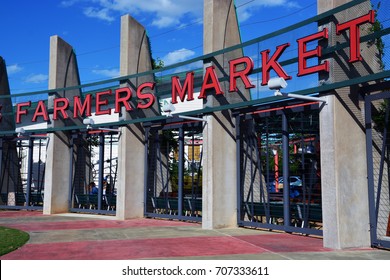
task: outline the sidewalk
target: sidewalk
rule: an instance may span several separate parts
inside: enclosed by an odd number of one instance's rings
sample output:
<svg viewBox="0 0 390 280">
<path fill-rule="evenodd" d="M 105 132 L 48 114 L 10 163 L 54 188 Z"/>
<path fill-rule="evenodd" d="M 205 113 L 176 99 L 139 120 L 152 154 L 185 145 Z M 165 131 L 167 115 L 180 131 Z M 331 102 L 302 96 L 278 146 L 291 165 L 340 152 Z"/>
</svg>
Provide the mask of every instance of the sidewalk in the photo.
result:
<svg viewBox="0 0 390 280">
<path fill-rule="evenodd" d="M 338 259 L 385 260 L 390 260 L 390 251 L 367 248 L 346 250 L 334 250 L 322 247 L 322 238 L 242 228 L 210 230 L 203 230 L 200 224 L 176 221 L 151 219 L 138 219 L 119 221 L 115 217 L 94 215 L 70 214 L 53 215 L 49 216 L 36 211 L 0 211 L 0 225 L 15 228 L 26 231 L 30 234 L 30 241 L 20 249 L 0 257 L 0 260 L 119 260 L 142 259 L 172 259 L 255 260 L 259 259 L 270 260 L 334 260 Z"/>
</svg>

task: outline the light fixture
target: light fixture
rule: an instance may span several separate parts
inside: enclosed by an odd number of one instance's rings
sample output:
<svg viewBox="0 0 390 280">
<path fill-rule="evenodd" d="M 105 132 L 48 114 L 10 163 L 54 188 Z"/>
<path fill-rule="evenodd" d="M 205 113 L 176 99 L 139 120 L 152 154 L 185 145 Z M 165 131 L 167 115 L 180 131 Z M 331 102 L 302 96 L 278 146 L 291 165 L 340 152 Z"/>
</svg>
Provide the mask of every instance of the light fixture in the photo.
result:
<svg viewBox="0 0 390 280">
<path fill-rule="evenodd" d="M 90 118 L 87 118 L 83 120 L 83 124 L 86 125 L 87 125 L 87 130 L 92 130 L 95 123 L 94 119 Z M 121 131 L 120 129 L 108 128 L 102 127 L 98 127 L 97 130 L 113 132 L 121 133 Z"/>
<path fill-rule="evenodd" d="M 165 103 L 162 107 L 162 111 L 167 114 L 168 117 L 172 117 L 172 112 L 176 111 L 175 110 L 175 109 L 174 105 L 170 102 L 169 103 Z"/>
<path fill-rule="evenodd" d="M 321 102 L 327 104 L 327 100 L 323 99 L 317 97 L 302 95 L 287 93 L 283 93 L 279 90 L 286 88 L 287 86 L 287 82 L 281 77 L 275 77 L 277 78 L 272 78 L 268 81 L 268 85 L 269 89 L 274 90 L 275 90 L 274 95 L 276 96 L 280 96 L 305 100 L 312 101 Z"/>
<path fill-rule="evenodd" d="M 172 112 L 176 111 L 174 105 L 170 102 L 165 104 L 162 107 L 162 111 L 167 114 L 167 117 L 173 117 Z M 182 119 L 185 119 L 199 121 L 206 122 L 208 121 L 202 118 L 195 117 L 182 115 L 178 115 L 176 116 Z"/>
<path fill-rule="evenodd" d="M 17 132 L 18 137 L 20 137 L 27 132 L 25 130 L 23 127 L 19 127 L 15 129 L 16 134 Z"/>
<path fill-rule="evenodd" d="M 94 120 L 91 118 L 86 118 L 83 120 L 83 124 L 86 125 L 87 125 L 87 130 L 91 130 L 93 125 L 94 125 Z"/>
</svg>

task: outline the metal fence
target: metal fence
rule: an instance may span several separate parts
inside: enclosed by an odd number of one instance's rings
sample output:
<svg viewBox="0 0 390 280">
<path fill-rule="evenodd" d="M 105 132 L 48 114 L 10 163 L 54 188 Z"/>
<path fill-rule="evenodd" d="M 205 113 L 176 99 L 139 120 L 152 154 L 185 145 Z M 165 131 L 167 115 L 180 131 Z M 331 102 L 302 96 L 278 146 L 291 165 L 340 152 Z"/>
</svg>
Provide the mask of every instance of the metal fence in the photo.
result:
<svg viewBox="0 0 390 280">
<path fill-rule="evenodd" d="M 201 221 L 202 213 L 202 173 L 203 149 L 202 122 L 192 121 L 184 123 L 179 119 L 173 120 L 172 123 L 168 123 L 164 125 L 160 124 L 148 127 L 147 134 L 147 164 L 145 198 L 145 215 L 149 217 L 158 217 L 174 219 L 197 221 Z"/>
<path fill-rule="evenodd" d="M 390 92 L 386 91 L 384 92 L 372 95 L 366 97 L 365 112 L 366 110 L 366 128 L 367 150 L 368 179 L 369 187 L 370 225 L 371 242 L 373 246 L 390 248 L 390 179 L 389 175 L 390 171 Z"/>
<path fill-rule="evenodd" d="M 238 217 L 239 225 L 322 235 L 322 220 L 321 177 L 319 157 L 320 153 L 319 136 L 319 103 L 289 104 L 285 106 L 251 111 L 238 112 L 236 117 L 237 123 L 237 147 L 240 166 L 238 172 L 239 184 Z"/>
<path fill-rule="evenodd" d="M 72 144 L 70 153 L 72 154 L 71 173 L 70 211 L 75 212 L 81 212 L 107 214 L 115 214 L 116 208 L 117 189 L 118 151 L 118 143 L 120 135 L 116 132 L 98 131 L 85 131 L 81 133 L 74 134 L 72 138 Z"/>
<path fill-rule="evenodd" d="M 15 209 L 42 209 L 44 196 L 44 185 L 46 154 L 46 150 L 48 139 L 44 136 L 20 136 L 20 137 L 0 139 L 0 157 L 1 161 L 0 165 L 1 175 L 0 173 L 1 199 L 0 208 Z"/>
</svg>

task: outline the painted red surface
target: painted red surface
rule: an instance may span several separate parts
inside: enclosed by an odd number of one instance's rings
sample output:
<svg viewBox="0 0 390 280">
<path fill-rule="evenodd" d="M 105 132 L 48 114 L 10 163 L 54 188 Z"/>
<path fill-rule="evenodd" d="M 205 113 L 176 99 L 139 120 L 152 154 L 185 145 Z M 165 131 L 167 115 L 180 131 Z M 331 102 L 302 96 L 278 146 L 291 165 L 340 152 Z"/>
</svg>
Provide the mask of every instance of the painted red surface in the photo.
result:
<svg viewBox="0 0 390 280">
<path fill-rule="evenodd" d="M 3 218 L 24 217 L 29 216 L 42 216 L 42 212 L 38 211 L 28 211 L 22 210 L 20 211 L 0 211 L 0 219 Z"/>
<path fill-rule="evenodd" d="M 123 228 L 148 228 L 152 230 L 158 227 L 162 229 L 175 226 L 174 233 L 182 237 L 147 238 L 140 236 L 112 240 L 108 239 L 67 242 L 59 240 L 47 240 L 47 243 L 28 243 L 15 251 L 0 257 L 1 260 L 115 260 L 138 259 L 165 258 L 199 256 L 208 257 L 241 254 L 239 255 L 249 254 L 303 252 L 319 252 L 332 251 L 323 247 L 321 239 L 281 233 L 266 233 L 234 236 L 226 235 L 215 236 L 215 231 L 202 231 L 201 236 L 189 237 L 185 235 L 189 233 L 187 226 L 200 228 L 200 224 L 175 221 L 151 219 L 137 219 L 122 221 L 73 216 L 71 218 L 55 215 L 51 216 L 43 215 L 39 212 L 25 211 L 1 211 L 0 216 L 0 225 L 16 228 L 36 234 L 40 232 L 48 234 L 53 230 L 62 231 L 71 230 L 82 231 L 88 229 L 108 229 L 113 230 Z M 187 230 L 180 230 L 180 227 L 186 227 Z M 108 238 L 103 233 L 101 238 Z"/>
<path fill-rule="evenodd" d="M 62 230 L 71 230 L 97 228 L 117 228 L 140 227 L 161 227 L 184 226 L 200 226 L 199 224 L 178 222 L 176 221 L 159 220 L 147 219 L 136 219 L 132 220 L 119 221 L 109 220 L 92 220 L 82 221 L 84 220 L 74 221 L 50 222 L 43 221 L 27 223 L 7 223 L 6 227 L 10 227 L 26 231 L 39 231 Z M 1 219 L 0 222 L 1 225 Z"/>
<path fill-rule="evenodd" d="M 107 259 L 111 260 L 132 259 L 155 258 L 180 257 L 191 256 L 210 256 L 230 254 L 253 254 L 267 252 L 264 249 L 231 237 L 222 237 L 201 237 L 179 238 L 164 238 L 133 240 L 104 240 L 98 241 L 76 242 L 41 244 L 28 244 L 17 250 L 0 258 L 4 260 L 8 259 L 29 260 L 94 260 Z"/>
<path fill-rule="evenodd" d="M 280 234 L 254 235 L 248 236 L 237 236 L 238 239 L 248 242 L 252 244 L 263 248 L 271 252 L 318 252 L 333 251 L 323 247 L 323 240 L 318 238 L 306 237 L 297 235 L 287 234 L 282 233 Z"/>
</svg>

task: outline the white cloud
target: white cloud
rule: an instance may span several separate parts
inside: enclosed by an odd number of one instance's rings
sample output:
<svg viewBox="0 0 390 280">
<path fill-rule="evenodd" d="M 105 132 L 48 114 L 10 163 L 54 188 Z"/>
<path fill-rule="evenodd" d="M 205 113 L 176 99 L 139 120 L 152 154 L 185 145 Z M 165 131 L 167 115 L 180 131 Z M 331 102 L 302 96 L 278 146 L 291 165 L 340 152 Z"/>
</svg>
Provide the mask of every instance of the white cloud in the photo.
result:
<svg viewBox="0 0 390 280">
<path fill-rule="evenodd" d="M 138 15 L 143 15 L 147 14 L 153 16 L 152 25 L 160 28 L 174 26 L 178 24 L 182 18 L 187 20 L 189 15 L 192 18 L 201 18 L 203 13 L 203 1 L 195 0 L 142 0 L 84 0 L 83 3 L 87 3 L 88 8 L 84 8 L 84 14 L 89 17 L 97 18 L 106 21 L 111 22 L 120 15 L 127 14 L 127 13 L 133 16 Z M 81 0 L 65 0 L 61 2 L 61 7 L 68 7 L 72 6 L 77 2 L 81 2 Z"/>
<path fill-rule="evenodd" d="M 24 69 L 17 64 L 12 64 L 14 65 L 7 66 L 7 71 L 8 75 L 11 75 L 19 72 L 23 70 Z"/>
<path fill-rule="evenodd" d="M 179 22 L 177 18 L 169 17 L 161 17 L 157 19 L 152 21 L 152 25 L 156 26 L 160 28 L 165 28 L 163 27 L 171 26 L 175 24 L 178 24 Z"/>
<path fill-rule="evenodd" d="M 298 2 L 294 1 L 286 0 L 257 0 L 250 2 L 246 0 L 237 0 L 236 3 L 238 17 L 240 22 L 243 22 L 250 18 L 255 14 L 259 12 L 257 11 L 262 8 L 278 7 L 293 8 L 301 8 L 301 6 Z"/>
<path fill-rule="evenodd" d="M 170 52 L 165 56 L 161 59 L 164 63 L 164 65 L 169 65 L 187 60 L 188 59 L 195 55 L 195 53 L 194 51 L 183 48 L 178 50 Z"/>
<path fill-rule="evenodd" d="M 60 5 L 63 7 L 68 7 L 73 6 L 76 2 L 77 4 L 78 0 L 63 0 L 65 1 L 61 1 Z"/>
<path fill-rule="evenodd" d="M 101 9 L 92 7 L 88 7 L 84 9 L 84 15 L 88 16 L 86 17 L 97 18 L 106 21 L 111 22 L 115 20 L 115 18 L 114 17 L 109 15 L 110 14 L 110 10 L 105 8 Z"/>
<path fill-rule="evenodd" d="M 203 1 L 197 0 L 108 0 L 63 0 L 60 5 L 63 7 L 68 7 L 76 5 L 78 3 L 83 3 L 84 7 L 87 6 L 83 11 L 87 17 L 96 18 L 104 21 L 111 22 L 123 14 L 129 14 L 133 16 L 141 15 L 145 18 L 152 16 L 153 20 L 149 20 L 150 24 L 159 28 L 163 28 L 177 26 L 192 19 L 198 19 L 203 17 Z M 244 0 L 236 0 L 237 11 L 240 22 L 243 22 L 257 14 L 259 9 L 269 7 L 302 8 L 298 1 L 284 0 L 256 0 L 252 1 Z"/>
<path fill-rule="evenodd" d="M 133 16 L 138 15 L 143 15 L 147 14 L 153 16 L 152 25 L 161 28 L 176 26 L 186 20 L 190 17 L 194 19 L 202 18 L 203 12 L 203 1 L 197 0 L 109 0 L 63 0 L 59 5 L 63 7 L 70 7 L 80 3 L 87 7 L 83 11 L 86 16 L 93 18 L 97 18 L 104 21 L 112 22 L 119 16 L 127 13 Z M 264 8 L 271 7 L 302 8 L 298 1 L 284 0 L 256 0 L 252 1 L 244 0 L 236 0 L 237 13 L 241 22 L 245 21 L 255 15 L 259 9 Z"/>
<path fill-rule="evenodd" d="M 95 69 L 97 70 L 92 70 L 93 73 L 99 75 L 110 78 L 119 77 L 120 73 L 119 69 L 100 69 L 102 70 Z"/>
<path fill-rule="evenodd" d="M 32 83 L 36 84 L 46 82 L 48 79 L 48 75 L 42 74 L 32 74 L 26 77 L 24 81 L 24 82 L 28 83 Z"/>
</svg>

